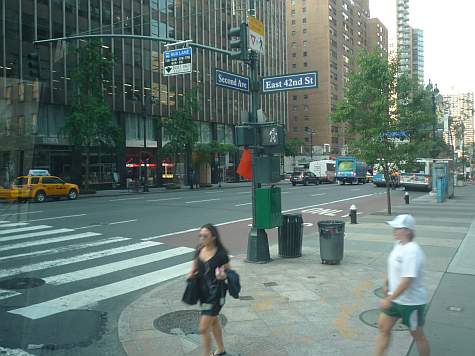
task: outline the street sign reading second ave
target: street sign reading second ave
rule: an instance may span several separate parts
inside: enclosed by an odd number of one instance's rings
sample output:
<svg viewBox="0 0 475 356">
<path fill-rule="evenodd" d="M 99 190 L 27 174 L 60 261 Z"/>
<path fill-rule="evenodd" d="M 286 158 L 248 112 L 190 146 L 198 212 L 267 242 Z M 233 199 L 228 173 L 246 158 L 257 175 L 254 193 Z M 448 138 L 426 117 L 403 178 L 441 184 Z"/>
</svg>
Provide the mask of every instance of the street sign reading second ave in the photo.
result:
<svg viewBox="0 0 475 356">
<path fill-rule="evenodd" d="M 271 77 L 267 77 L 262 79 L 262 89 L 263 93 L 269 93 L 273 92 L 303 89 L 318 88 L 318 72 L 307 72 L 305 73 L 291 74 L 287 75 Z"/>
<path fill-rule="evenodd" d="M 192 48 L 181 48 L 183 49 L 178 49 L 164 52 L 164 75 L 169 76 L 181 74 L 188 74 L 192 72 Z"/>
<path fill-rule="evenodd" d="M 218 86 L 225 87 L 231 89 L 242 91 L 248 93 L 249 91 L 249 85 L 250 81 L 248 77 L 241 76 L 236 74 L 216 69 L 215 72 L 215 84 Z"/>
</svg>

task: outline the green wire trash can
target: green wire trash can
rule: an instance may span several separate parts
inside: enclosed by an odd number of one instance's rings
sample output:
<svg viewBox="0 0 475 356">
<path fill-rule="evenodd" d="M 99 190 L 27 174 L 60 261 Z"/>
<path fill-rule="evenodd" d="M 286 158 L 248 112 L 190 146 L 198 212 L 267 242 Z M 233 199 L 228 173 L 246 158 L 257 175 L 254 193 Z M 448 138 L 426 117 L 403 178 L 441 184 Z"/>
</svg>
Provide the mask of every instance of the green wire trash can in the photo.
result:
<svg viewBox="0 0 475 356">
<path fill-rule="evenodd" d="M 278 230 L 278 248 L 280 257 L 289 258 L 296 258 L 302 256 L 303 222 L 301 214 L 282 214 L 282 224 Z"/>
<path fill-rule="evenodd" d="M 318 221 L 319 232 L 320 252 L 320 257 L 323 264 L 339 264 L 343 258 L 344 244 L 345 222 L 337 220 Z"/>
</svg>

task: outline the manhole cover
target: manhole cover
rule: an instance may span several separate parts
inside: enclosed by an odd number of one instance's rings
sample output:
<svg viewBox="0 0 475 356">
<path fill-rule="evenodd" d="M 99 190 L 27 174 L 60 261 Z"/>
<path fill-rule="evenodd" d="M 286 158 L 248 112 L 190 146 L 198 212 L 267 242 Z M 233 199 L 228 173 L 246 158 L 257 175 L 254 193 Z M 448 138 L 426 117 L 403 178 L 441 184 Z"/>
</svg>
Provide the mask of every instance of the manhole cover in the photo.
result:
<svg viewBox="0 0 475 356">
<path fill-rule="evenodd" d="M 33 288 L 41 286 L 45 284 L 45 281 L 41 279 L 37 278 L 16 278 L 12 279 L 6 280 L 0 282 L 0 289 L 15 290 L 19 290 Z"/>
<path fill-rule="evenodd" d="M 370 327 L 378 328 L 378 322 L 379 316 L 381 312 L 379 309 L 371 309 L 360 314 L 360 320 L 367 325 L 372 326 Z M 409 329 L 404 325 L 402 324 L 400 319 L 399 319 L 393 328 L 394 331 L 406 331 Z"/>
<path fill-rule="evenodd" d="M 156 319 L 153 324 L 156 329 L 164 333 L 173 335 L 181 333 L 185 335 L 192 334 L 199 334 L 199 322 L 201 315 L 200 310 L 181 310 L 165 314 Z M 219 319 L 223 327 L 226 325 L 227 321 L 226 317 L 223 315 L 219 315 Z"/>
<path fill-rule="evenodd" d="M 3 313 L 0 317 L 2 321 L 0 324 L 0 339 L 2 346 L 14 349 L 18 348 L 26 350 L 48 350 L 69 349 L 77 347 L 85 347 L 101 339 L 106 329 L 107 321 L 107 314 L 103 312 L 91 310 L 73 310 L 40 319 L 29 319 L 15 314 Z"/>
<path fill-rule="evenodd" d="M 385 298 L 384 288 L 382 287 L 375 289 L 374 292 L 375 295 L 380 298 Z"/>
</svg>

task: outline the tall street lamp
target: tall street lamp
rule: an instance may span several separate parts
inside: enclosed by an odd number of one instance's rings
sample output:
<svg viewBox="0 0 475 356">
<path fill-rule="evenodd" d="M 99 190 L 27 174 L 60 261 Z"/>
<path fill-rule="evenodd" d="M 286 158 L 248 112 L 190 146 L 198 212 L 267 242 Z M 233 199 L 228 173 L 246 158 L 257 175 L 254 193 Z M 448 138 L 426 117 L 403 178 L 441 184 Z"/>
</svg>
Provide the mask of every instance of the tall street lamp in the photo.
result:
<svg viewBox="0 0 475 356">
<path fill-rule="evenodd" d="M 305 131 L 310 137 L 310 156 L 312 161 L 313 159 L 313 135 L 317 134 L 315 129 L 310 129 L 309 127 L 305 127 Z"/>
</svg>

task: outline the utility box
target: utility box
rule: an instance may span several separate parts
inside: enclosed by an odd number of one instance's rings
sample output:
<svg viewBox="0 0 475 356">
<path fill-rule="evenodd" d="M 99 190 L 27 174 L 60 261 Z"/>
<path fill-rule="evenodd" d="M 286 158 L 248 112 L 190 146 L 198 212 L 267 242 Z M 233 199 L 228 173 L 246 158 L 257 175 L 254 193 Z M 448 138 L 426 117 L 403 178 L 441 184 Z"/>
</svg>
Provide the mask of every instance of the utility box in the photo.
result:
<svg viewBox="0 0 475 356">
<path fill-rule="evenodd" d="M 267 187 L 263 188 L 257 188 L 255 192 L 256 204 L 256 228 L 267 229 L 281 226 L 282 222 L 281 203 L 281 191 L 280 187 Z"/>
<path fill-rule="evenodd" d="M 254 171 L 255 177 L 257 183 L 265 184 L 278 182 L 281 180 L 280 171 L 280 156 L 261 156 L 259 157 L 255 157 L 255 166 L 254 164 L 255 172 Z"/>
</svg>

